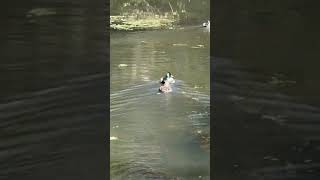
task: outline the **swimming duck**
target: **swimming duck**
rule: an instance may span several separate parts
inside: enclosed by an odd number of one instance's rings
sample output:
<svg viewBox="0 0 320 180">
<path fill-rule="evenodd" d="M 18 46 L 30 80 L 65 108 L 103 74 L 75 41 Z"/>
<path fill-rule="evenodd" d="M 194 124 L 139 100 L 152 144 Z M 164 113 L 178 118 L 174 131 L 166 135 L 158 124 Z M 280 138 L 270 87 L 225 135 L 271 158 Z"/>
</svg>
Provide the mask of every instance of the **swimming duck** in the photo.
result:
<svg viewBox="0 0 320 180">
<path fill-rule="evenodd" d="M 160 79 L 160 82 L 165 81 L 163 82 L 175 83 L 174 77 L 170 72 L 166 72 L 168 73 L 163 77 Z"/>
<path fill-rule="evenodd" d="M 206 21 L 208 22 L 203 23 L 203 27 L 207 27 L 210 28 L 210 20 Z"/>
</svg>

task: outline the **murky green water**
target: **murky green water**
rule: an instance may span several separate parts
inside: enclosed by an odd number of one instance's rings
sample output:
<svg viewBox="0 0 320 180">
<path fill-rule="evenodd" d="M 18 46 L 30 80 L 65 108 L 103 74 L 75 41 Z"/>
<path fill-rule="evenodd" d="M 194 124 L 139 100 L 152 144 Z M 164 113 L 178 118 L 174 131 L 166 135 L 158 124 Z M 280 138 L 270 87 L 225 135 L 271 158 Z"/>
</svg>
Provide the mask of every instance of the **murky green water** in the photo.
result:
<svg viewBox="0 0 320 180">
<path fill-rule="evenodd" d="M 125 33 L 111 32 L 111 93 L 110 97 L 111 109 L 110 135 L 118 138 L 111 141 L 111 152 L 110 157 L 111 179 L 209 179 L 210 163 L 209 153 L 210 149 L 209 139 L 210 133 L 209 129 L 210 125 L 209 119 L 210 105 L 210 90 L 209 33 L 200 27 L 188 27 L 177 30 L 155 31 Z M 175 75 L 177 81 L 173 86 L 173 92 L 168 94 L 158 94 L 159 80 L 168 70 Z"/>
</svg>

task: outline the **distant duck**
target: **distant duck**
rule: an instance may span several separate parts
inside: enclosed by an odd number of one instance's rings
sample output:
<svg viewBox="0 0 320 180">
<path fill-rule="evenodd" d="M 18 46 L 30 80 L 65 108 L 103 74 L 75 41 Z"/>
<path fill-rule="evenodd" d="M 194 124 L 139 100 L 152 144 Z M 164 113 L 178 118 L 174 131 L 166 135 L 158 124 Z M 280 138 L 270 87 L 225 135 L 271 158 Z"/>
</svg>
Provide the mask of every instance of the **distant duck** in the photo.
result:
<svg viewBox="0 0 320 180">
<path fill-rule="evenodd" d="M 160 82 L 165 81 L 163 82 L 168 82 L 172 84 L 173 83 L 175 83 L 174 77 L 170 72 L 166 72 L 168 73 L 163 77 L 160 79 Z"/>
<path fill-rule="evenodd" d="M 203 23 L 203 27 L 211 28 L 210 27 L 210 20 L 206 21 L 208 22 Z"/>
</svg>

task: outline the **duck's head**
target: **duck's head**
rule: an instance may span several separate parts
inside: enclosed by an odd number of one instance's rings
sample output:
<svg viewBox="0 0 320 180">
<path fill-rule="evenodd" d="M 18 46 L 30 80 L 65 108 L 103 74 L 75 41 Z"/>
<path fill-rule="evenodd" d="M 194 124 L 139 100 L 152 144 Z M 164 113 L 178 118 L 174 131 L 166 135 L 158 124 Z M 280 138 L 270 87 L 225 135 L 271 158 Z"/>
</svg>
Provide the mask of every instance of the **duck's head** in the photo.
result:
<svg viewBox="0 0 320 180">
<path fill-rule="evenodd" d="M 160 83 L 167 81 L 167 76 L 165 76 L 160 79 Z"/>
<path fill-rule="evenodd" d="M 167 72 L 166 77 L 167 79 L 175 77 L 169 72 Z"/>
<path fill-rule="evenodd" d="M 163 82 L 169 81 L 167 82 L 171 83 L 174 83 L 175 82 L 173 78 L 175 77 L 169 72 L 167 72 L 165 76 L 160 79 L 160 83 Z"/>
</svg>

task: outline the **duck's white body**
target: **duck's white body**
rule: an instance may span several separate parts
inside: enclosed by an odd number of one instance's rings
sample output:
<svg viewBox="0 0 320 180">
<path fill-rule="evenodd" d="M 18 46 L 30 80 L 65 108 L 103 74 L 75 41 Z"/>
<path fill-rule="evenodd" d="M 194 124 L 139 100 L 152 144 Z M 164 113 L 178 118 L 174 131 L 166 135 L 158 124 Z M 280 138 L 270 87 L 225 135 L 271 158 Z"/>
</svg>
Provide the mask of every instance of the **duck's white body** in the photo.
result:
<svg viewBox="0 0 320 180">
<path fill-rule="evenodd" d="M 175 83 L 175 80 L 171 77 L 167 79 L 168 82 L 172 84 Z"/>
</svg>

